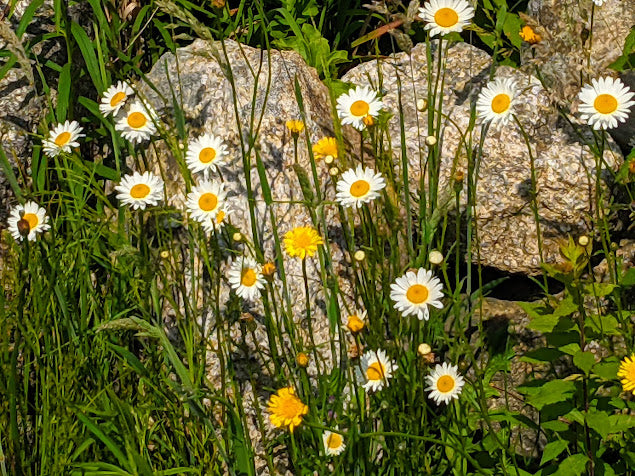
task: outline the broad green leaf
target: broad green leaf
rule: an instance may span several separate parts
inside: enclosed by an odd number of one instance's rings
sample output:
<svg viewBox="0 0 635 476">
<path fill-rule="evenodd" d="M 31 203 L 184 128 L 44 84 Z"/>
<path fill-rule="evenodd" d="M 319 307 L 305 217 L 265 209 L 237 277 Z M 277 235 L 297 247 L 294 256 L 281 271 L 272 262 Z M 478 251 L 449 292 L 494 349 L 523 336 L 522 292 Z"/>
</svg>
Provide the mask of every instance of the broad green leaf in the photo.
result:
<svg viewBox="0 0 635 476">
<path fill-rule="evenodd" d="M 526 353 L 519 359 L 520 361 L 534 363 L 551 362 L 563 355 L 563 352 L 557 349 L 549 348 L 540 348 Z"/>
<path fill-rule="evenodd" d="M 561 402 L 567 400 L 575 391 L 575 386 L 574 382 L 562 380 L 554 380 L 544 384 L 537 393 L 533 393 L 527 397 L 527 402 L 539 410 L 540 410 L 547 405 Z"/>
<path fill-rule="evenodd" d="M 578 351 L 573 357 L 573 363 L 579 368 L 584 371 L 587 376 L 595 363 L 595 358 L 593 353 L 586 351 Z"/>
<path fill-rule="evenodd" d="M 611 314 L 607 315 L 588 315 L 585 321 L 586 328 L 587 327 L 594 331 L 604 335 L 620 335 L 621 333 L 620 325 L 617 319 L 614 315 Z"/>
<path fill-rule="evenodd" d="M 580 476 L 586 472 L 586 467 L 588 460 L 587 456 L 582 454 L 578 454 L 567 457 L 563 462 L 561 462 L 556 473 L 554 473 L 554 476 Z"/>
<path fill-rule="evenodd" d="M 588 284 L 584 286 L 584 292 L 589 295 L 601 297 L 606 296 L 612 293 L 617 286 L 617 285 L 609 283 L 591 283 L 593 284 Z"/>
<path fill-rule="evenodd" d="M 564 432 L 569 430 L 571 428 L 567 424 L 559 420 L 551 420 L 553 421 L 549 421 L 542 423 L 542 428 L 556 432 Z"/>
<path fill-rule="evenodd" d="M 598 433 L 604 440 L 611 432 L 611 424 L 608 413 L 601 411 L 594 410 L 590 410 L 588 414 L 585 416 L 585 420 L 589 427 Z"/>
<path fill-rule="evenodd" d="M 605 380 L 612 381 L 617 378 L 617 372 L 619 368 L 620 364 L 619 362 L 600 362 L 595 364 L 592 368 L 592 373 L 600 377 Z"/>
<path fill-rule="evenodd" d="M 568 446 L 568 442 L 563 440 L 556 440 L 550 442 L 545 445 L 540 463 L 541 466 L 550 461 L 558 457 Z"/>
<path fill-rule="evenodd" d="M 626 286 L 631 286 L 635 285 L 635 267 L 632 267 L 628 269 L 628 270 L 622 278 L 621 283 L 621 285 Z"/>
</svg>

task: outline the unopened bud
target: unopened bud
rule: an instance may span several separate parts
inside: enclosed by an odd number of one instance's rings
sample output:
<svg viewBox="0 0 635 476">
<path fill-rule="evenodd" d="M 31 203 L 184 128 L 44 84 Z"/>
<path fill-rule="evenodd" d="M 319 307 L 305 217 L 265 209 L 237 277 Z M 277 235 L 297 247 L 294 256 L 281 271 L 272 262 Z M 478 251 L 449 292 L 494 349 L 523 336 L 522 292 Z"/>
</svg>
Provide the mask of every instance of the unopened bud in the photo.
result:
<svg viewBox="0 0 635 476">
<path fill-rule="evenodd" d="M 442 253 L 436 250 L 432 250 L 429 255 L 429 261 L 431 264 L 438 265 L 442 263 L 444 259 L 444 257 Z"/>
<path fill-rule="evenodd" d="M 359 250 L 354 253 L 354 259 L 359 262 L 363 261 L 365 259 L 366 255 L 366 254 L 363 250 Z"/>
<path fill-rule="evenodd" d="M 169 251 L 165 250 L 163 250 L 162 252 L 161 250 L 160 257 L 163 259 L 167 259 L 169 256 Z"/>
<path fill-rule="evenodd" d="M 365 324 L 363 320 L 357 315 L 355 315 L 357 314 L 349 316 L 346 326 L 353 333 L 357 333 L 364 329 Z"/>
<path fill-rule="evenodd" d="M 428 106 L 428 101 L 424 99 L 419 99 L 416 104 L 417 110 L 421 112 L 423 112 L 427 110 Z"/>
<path fill-rule="evenodd" d="M 300 367 L 305 368 L 308 366 L 309 362 L 309 357 L 306 353 L 302 352 L 301 352 L 297 354 L 296 358 L 296 362 Z"/>
<path fill-rule="evenodd" d="M 232 239 L 236 242 L 238 242 L 242 241 L 243 236 L 242 235 L 240 232 L 237 232 L 232 235 Z"/>
<path fill-rule="evenodd" d="M 30 232 L 30 226 L 29 221 L 24 218 L 21 218 L 17 223 L 17 227 L 20 234 L 24 237 L 26 237 Z"/>
<path fill-rule="evenodd" d="M 369 127 L 374 125 L 375 122 L 373 117 L 370 115 L 366 115 L 362 120 L 362 121 L 365 125 Z"/>
<path fill-rule="evenodd" d="M 324 162 L 328 165 L 332 164 L 334 161 L 334 157 L 332 155 L 328 155 L 324 157 Z"/>
<path fill-rule="evenodd" d="M 428 136 L 427 138 L 426 136 L 425 142 L 427 146 L 432 147 L 435 145 L 436 145 L 437 141 L 436 137 L 432 136 Z"/>
<path fill-rule="evenodd" d="M 329 169 L 329 174 L 333 177 L 337 176 L 339 173 L 339 169 L 337 167 L 333 167 Z"/>
<path fill-rule="evenodd" d="M 578 238 L 578 244 L 583 247 L 586 247 L 589 243 L 589 237 L 585 235 L 583 235 Z"/>
<path fill-rule="evenodd" d="M 422 356 L 424 356 L 430 353 L 431 353 L 432 350 L 429 344 L 425 343 L 421 343 L 418 347 L 418 353 Z"/>
</svg>

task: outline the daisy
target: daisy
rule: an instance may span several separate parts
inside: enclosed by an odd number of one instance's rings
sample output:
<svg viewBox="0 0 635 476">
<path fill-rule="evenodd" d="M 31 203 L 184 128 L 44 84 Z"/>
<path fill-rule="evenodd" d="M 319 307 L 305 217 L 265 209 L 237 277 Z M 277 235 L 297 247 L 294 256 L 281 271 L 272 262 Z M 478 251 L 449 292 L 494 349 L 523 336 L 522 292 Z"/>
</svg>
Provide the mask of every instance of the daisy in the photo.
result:
<svg viewBox="0 0 635 476">
<path fill-rule="evenodd" d="M 388 359 L 383 349 L 376 351 L 368 351 L 363 355 L 361 363 L 362 372 L 361 379 L 365 381 L 363 386 L 367 392 L 371 391 L 375 392 L 381 390 L 385 385 L 388 386 L 388 379 L 392 378 L 392 373 L 396 371 L 397 367 L 395 362 Z"/>
<path fill-rule="evenodd" d="M 346 446 L 342 435 L 338 433 L 333 432 L 326 430 L 322 436 L 326 454 L 329 456 L 335 456 L 341 454 L 345 450 Z"/>
<path fill-rule="evenodd" d="M 426 23 L 424 28 L 430 31 L 430 36 L 445 35 L 452 32 L 461 32 L 470 22 L 474 15 L 474 9 L 466 0 L 430 0 L 423 8 L 419 8 L 419 15 Z"/>
<path fill-rule="evenodd" d="M 610 77 L 597 79 L 593 79 L 591 85 L 585 85 L 579 94 L 581 118 L 595 129 L 609 129 L 616 128 L 619 122 L 625 122 L 630 113 L 630 109 L 635 103 L 632 99 L 635 94 L 619 79 L 614 79 Z"/>
<path fill-rule="evenodd" d="M 77 140 L 85 135 L 81 133 L 83 129 L 78 125 L 80 124 L 76 121 L 69 122 L 68 120 L 61 124 L 57 124 L 49 133 L 49 138 L 43 141 L 43 148 L 44 152 L 47 156 L 52 158 L 56 156 L 61 152 L 70 153 L 72 148 L 80 146 Z"/>
<path fill-rule="evenodd" d="M 333 159 L 337 159 L 338 155 L 337 140 L 333 137 L 325 137 L 320 139 L 317 143 L 313 145 L 313 152 L 316 159 L 320 159 L 325 158 L 330 156 Z"/>
<path fill-rule="evenodd" d="M 510 119 L 513 109 L 515 98 L 517 94 L 517 86 L 514 80 L 510 78 L 497 78 L 495 81 L 489 82 L 485 88 L 479 94 L 476 104 L 476 110 L 481 122 L 490 122 L 495 128 L 499 125 L 505 126 Z"/>
<path fill-rule="evenodd" d="M 189 142 L 186 155 L 186 162 L 188 167 L 192 173 L 197 173 L 202 172 L 207 176 L 208 172 L 213 168 L 217 168 L 226 163 L 228 152 L 227 148 L 220 139 L 212 134 L 207 133 Z"/>
<path fill-rule="evenodd" d="M 36 235 L 50 229 L 50 225 L 47 224 L 48 220 L 45 209 L 40 207 L 34 201 L 30 201 L 22 205 L 18 205 L 12 210 L 8 219 L 8 228 L 11 234 L 16 241 L 22 241 L 25 235 L 30 242 L 36 239 Z"/>
<path fill-rule="evenodd" d="M 202 181 L 198 186 L 194 186 L 186 198 L 186 205 L 189 213 L 193 219 L 201 223 L 205 223 L 210 222 L 215 219 L 219 211 L 223 207 L 226 197 L 226 193 L 224 190 L 224 184 L 216 181 Z"/>
<path fill-rule="evenodd" d="M 386 187 L 385 181 L 381 174 L 369 168 L 364 169 L 359 164 L 355 170 L 351 169 L 344 172 L 341 179 L 337 182 L 336 189 L 337 189 L 336 200 L 344 207 L 360 208 L 363 203 L 368 203 L 380 196 L 379 191 Z"/>
<path fill-rule="evenodd" d="M 626 356 L 621 362 L 620 367 L 617 373 L 617 377 L 622 377 L 621 382 L 623 386 L 624 391 L 628 391 L 633 393 L 635 396 L 635 354 L 632 354 L 630 358 Z"/>
<path fill-rule="evenodd" d="M 337 111 L 343 125 L 350 124 L 360 131 L 364 130 L 368 122 L 372 122 L 372 119 L 378 116 L 383 107 L 383 103 L 377 96 L 376 92 L 367 87 L 361 87 L 359 86 L 347 93 L 340 95 L 337 100 Z"/>
<path fill-rule="evenodd" d="M 593 0 L 593 3 L 597 6 L 601 6 L 607 1 L 605 0 Z"/>
<path fill-rule="evenodd" d="M 115 197 L 123 202 L 122 204 L 131 206 L 133 210 L 139 209 L 143 210 L 148 206 L 154 206 L 158 204 L 163 197 L 163 179 L 148 172 L 141 174 L 135 172 L 131 175 L 125 175 L 122 179 L 119 185 L 115 186 L 115 190 L 119 192 Z"/>
<path fill-rule="evenodd" d="M 214 218 L 202 223 L 203 228 L 206 233 L 210 233 L 216 229 L 217 231 L 224 227 L 227 222 L 229 217 L 234 211 L 231 205 L 227 203 L 218 207 L 217 212 Z"/>
<path fill-rule="evenodd" d="M 264 288 L 264 278 L 261 271 L 261 267 L 254 259 L 246 257 L 239 257 L 231 266 L 228 275 L 228 280 L 231 287 L 236 293 L 240 297 L 247 300 L 254 300 L 258 297 L 260 289 Z"/>
<path fill-rule="evenodd" d="M 453 398 L 457 399 L 462 390 L 465 382 L 462 376 L 458 374 L 458 367 L 445 363 L 441 365 L 437 364 L 431 374 L 426 377 L 426 382 L 430 385 L 425 389 L 432 392 L 428 396 L 438 404 L 442 402 L 448 404 Z"/>
<path fill-rule="evenodd" d="M 437 277 L 434 278 L 431 271 L 419 268 L 416 273 L 413 271 L 409 271 L 404 275 L 396 279 L 395 283 L 391 284 L 391 290 L 390 297 L 395 303 L 395 308 L 401 312 L 403 316 L 416 315 L 419 320 L 429 320 L 429 314 L 428 305 L 441 309 L 443 305 L 440 300 L 443 296 L 442 291 L 442 285 Z"/>
<path fill-rule="evenodd" d="M 283 239 L 286 251 L 291 257 L 298 257 L 302 259 L 306 257 L 312 257 L 317 252 L 318 246 L 324 243 L 317 230 L 310 226 L 299 226 L 287 232 Z"/>
<path fill-rule="evenodd" d="M 103 115 L 117 115 L 122 106 L 124 106 L 127 100 L 134 92 L 128 83 L 120 81 L 115 85 L 111 85 L 106 91 L 101 99 L 101 103 L 99 108 Z"/>
<path fill-rule="evenodd" d="M 156 131 L 155 122 L 158 120 L 155 112 L 151 107 L 138 100 L 130 106 L 125 115 L 118 120 L 115 125 L 115 129 L 121 131 L 122 136 L 127 140 L 133 143 L 140 143 L 150 138 Z"/>
<path fill-rule="evenodd" d="M 286 387 L 278 390 L 276 394 L 272 395 L 268 403 L 268 411 L 270 415 L 270 421 L 276 428 L 288 428 L 290 432 L 294 431 L 295 427 L 299 426 L 302 422 L 302 417 L 308 413 L 308 406 L 303 403 L 295 394 L 293 387 Z"/>
</svg>

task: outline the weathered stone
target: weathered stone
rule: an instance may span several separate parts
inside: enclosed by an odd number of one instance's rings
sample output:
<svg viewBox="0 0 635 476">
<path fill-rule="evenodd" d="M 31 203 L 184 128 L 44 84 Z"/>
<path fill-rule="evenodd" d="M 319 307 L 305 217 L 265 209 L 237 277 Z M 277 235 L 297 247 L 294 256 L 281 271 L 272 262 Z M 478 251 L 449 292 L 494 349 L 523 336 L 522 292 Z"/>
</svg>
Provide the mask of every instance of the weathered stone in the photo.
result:
<svg viewBox="0 0 635 476">
<path fill-rule="evenodd" d="M 537 79 L 509 67 L 498 67 L 497 77 L 510 77 L 517 80 L 521 93 L 514 111 L 527 134 L 534 162 L 544 262 L 554 262 L 559 256 L 559 242 L 569 234 L 575 235 L 590 231 L 595 189 L 595 161 L 590 150 L 568 131 L 559 127 L 556 111 L 551 107 L 549 97 Z M 481 264 L 510 272 L 535 274 L 541 271 L 535 220 L 531 200 L 531 160 L 523 133 L 512 120 L 499 131 L 490 128 L 484 141 L 476 190 L 477 244 Z M 427 134 L 427 112 L 422 113 L 416 110 L 417 99 L 426 97 L 428 88 L 427 63 L 425 43 L 414 46 L 411 54 L 399 53 L 377 62 L 365 63 L 349 71 L 342 79 L 357 84 L 379 84 L 377 71 L 381 70 L 383 99 L 388 110 L 394 114 L 389 123 L 393 151 L 400 151 L 400 127 L 397 80 L 400 79 L 406 142 L 412 186 L 417 186 L 427 155 L 424 139 Z M 491 66 L 491 59 L 484 51 L 460 42 L 449 49 L 444 59 L 443 109 L 440 176 L 440 193 L 451 194 L 450 179 L 455 169 L 466 171 L 466 148 L 463 142 L 464 134 L 469 133 L 470 115 L 478 93 L 487 80 Z M 607 166 L 614 167 L 623 159 L 614 146 L 603 155 Z M 482 128 L 477 124 L 471 134 L 471 146 L 477 148 Z"/>
<path fill-rule="evenodd" d="M 554 98 L 560 101 L 568 102 L 574 99 L 581 87 L 580 77 L 596 77 L 606 71 L 609 65 L 621 55 L 627 35 L 635 21 L 635 4 L 634 0 L 616 1 L 607 1 L 601 7 L 595 6 L 592 0 L 530 0 L 526 12 L 538 21 L 540 27 L 546 31 L 540 44 L 535 47 L 536 55 L 525 55 L 526 64 L 537 65 Z"/>
</svg>

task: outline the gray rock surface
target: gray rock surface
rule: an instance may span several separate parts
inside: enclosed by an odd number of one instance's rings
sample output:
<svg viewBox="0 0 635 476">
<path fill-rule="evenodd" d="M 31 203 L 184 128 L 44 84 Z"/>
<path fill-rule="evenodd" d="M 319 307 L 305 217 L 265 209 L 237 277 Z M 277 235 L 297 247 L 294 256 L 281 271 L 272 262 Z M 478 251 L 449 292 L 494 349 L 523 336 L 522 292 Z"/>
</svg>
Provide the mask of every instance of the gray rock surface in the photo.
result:
<svg viewBox="0 0 635 476">
<path fill-rule="evenodd" d="M 627 35 L 635 21 L 635 0 L 607 0 L 601 7 L 595 6 L 591 0 L 530 0 L 526 12 L 537 21 L 539 25 L 546 33 L 542 35 L 543 41 L 535 47 L 535 59 L 530 55 L 525 56 L 527 63 L 538 66 L 555 99 L 566 102 L 575 98 L 579 91 L 581 77 L 596 77 L 606 71 L 609 65 L 621 55 Z"/>
<path fill-rule="evenodd" d="M 595 161 L 590 151 L 568 130 L 561 128 L 547 93 L 536 78 L 509 67 L 498 67 L 497 77 L 510 77 L 516 80 L 521 92 L 515 112 L 528 135 L 536 171 L 538 209 L 545 262 L 554 262 L 559 254 L 559 241 L 570 233 L 575 236 L 590 231 L 595 185 Z M 509 272 L 535 274 L 541 271 L 536 226 L 530 200 L 531 173 L 530 158 L 525 140 L 518 126 L 512 122 L 498 131 L 490 128 L 484 142 L 476 192 L 477 236 L 480 264 Z M 380 69 L 385 106 L 393 115 L 389 123 L 393 151 L 400 151 L 400 133 L 397 78 L 401 79 L 406 141 L 412 186 L 417 185 L 428 153 L 423 143 L 427 132 L 427 112 L 421 113 L 416 108 L 417 99 L 426 97 L 428 88 L 425 44 L 417 44 L 410 54 L 399 53 L 382 60 L 363 64 L 349 71 L 342 79 L 355 84 L 377 84 Z M 450 47 L 445 60 L 445 71 L 441 150 L 440 190 L 450 193 L 449 184 L 455 169 L 466 171 L 467 158 L 465 146 L 461 145 L 462 136 L 469 131 L 470 114 L 481 87 L 487 82 L 492 59 L 482 51 L 463 42 Z M 604 158 L 609 167 L 616 167 L 623 159 L 614 147 L 605 152 Z M 477 124 L 472 135 L 472 147 L 477 148 L 482 129 Z"/>
</svg>

